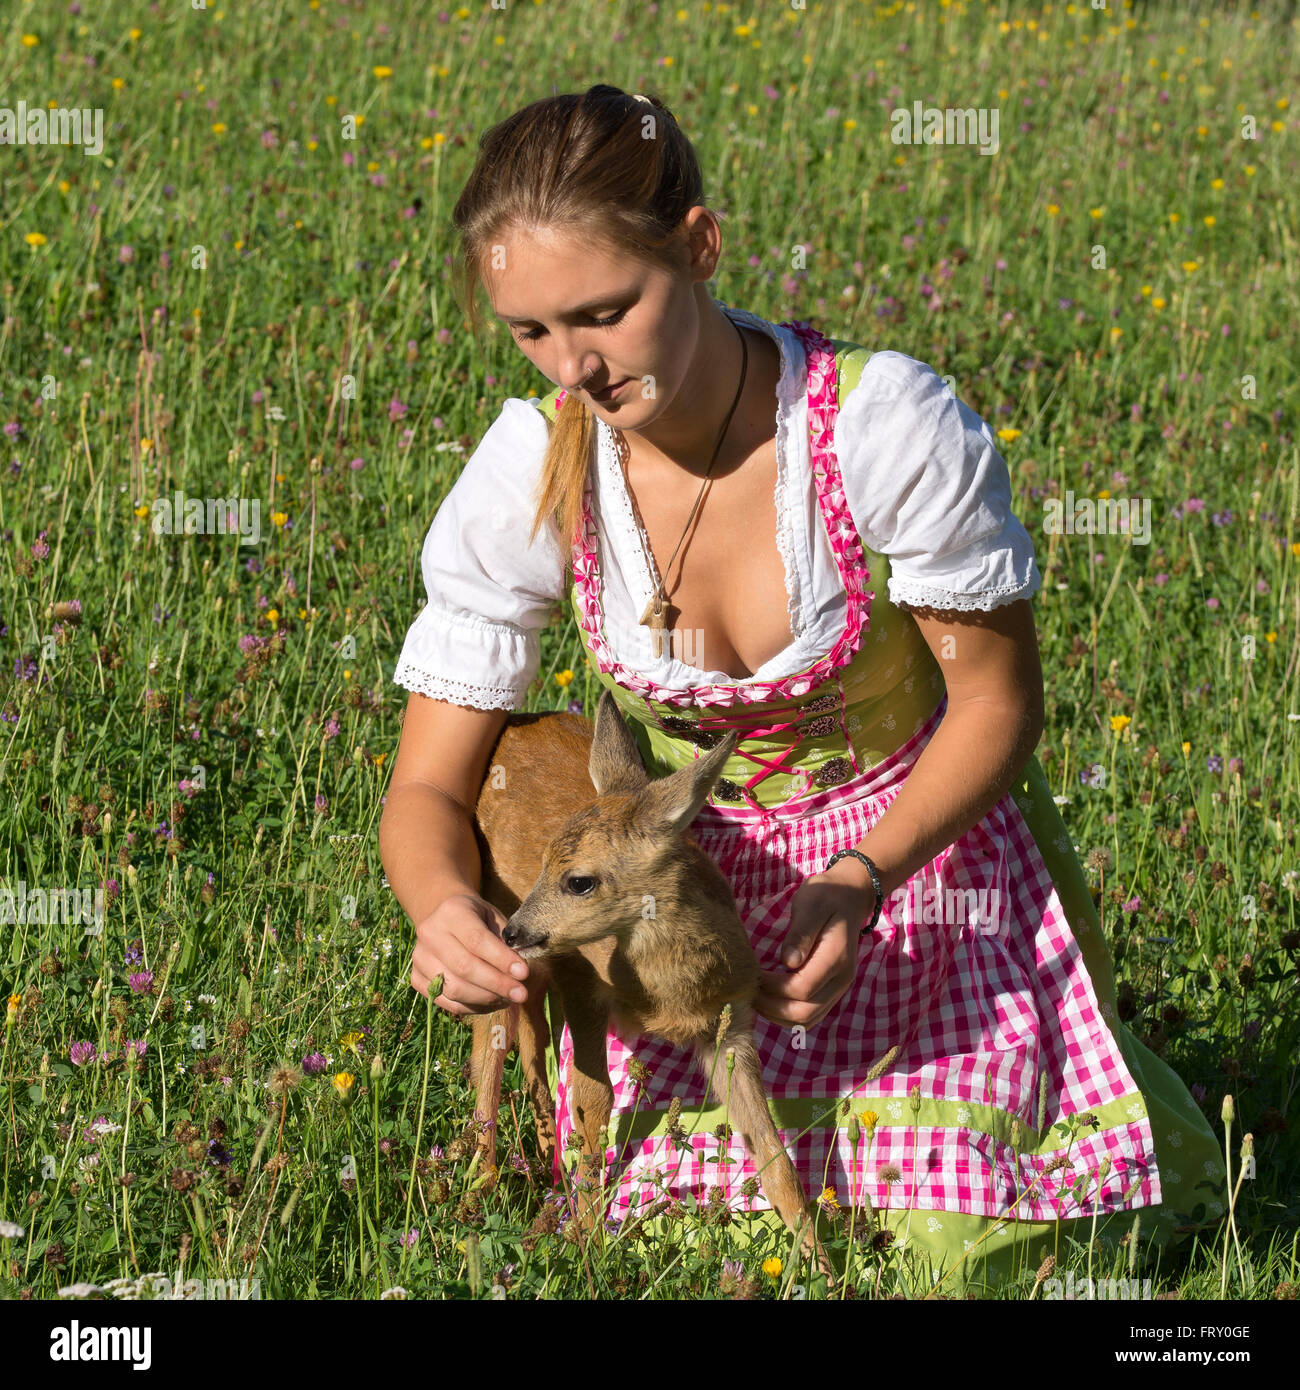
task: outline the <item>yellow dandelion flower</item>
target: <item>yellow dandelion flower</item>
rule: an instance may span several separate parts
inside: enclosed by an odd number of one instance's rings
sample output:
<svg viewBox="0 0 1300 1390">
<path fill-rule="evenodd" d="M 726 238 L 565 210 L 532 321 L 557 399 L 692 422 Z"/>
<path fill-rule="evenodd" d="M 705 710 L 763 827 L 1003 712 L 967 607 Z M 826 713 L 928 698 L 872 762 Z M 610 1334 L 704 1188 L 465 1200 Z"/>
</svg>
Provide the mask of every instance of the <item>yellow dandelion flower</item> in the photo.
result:
<svg viewBox="0 0 1300 1390">
<path fill-rule="evenodd" d="M 869 1135 L 873 1133 L 879 1118 L 878 1114 L 872 1110 L 868 1109 L 860 1113 L 860 1120 L 863 1127 Z"/>
<path fill-rule="evenodd" d="M 432 148 L 434 142 L 432 138 L 426 136 L 420 141 L 421 148 L 425 150 Z"/>
<path fill-rule="evenodd" d="M 25 46 L 29 48 L 37 46 L 40 42 L 39 37 L 33 34 L 26 34 L 21 37 L 21 43 Z"/>
<path fill-rule="evenodd" d="M 1110 492 L 1107 488 L 1099 491 L 1097 495 L 1100 500 L 1107 500 L 1110 496 Z"/>
<path fill-rule="evenodd" d="M 27 244 L 36 247 L 44 245 L 48 242 L 45 235 L 39 232 L 30 232 L 25 235 L 24 239 Z"/>
<path fill-rule="evenodd" d="M 356 1078 L 351 1073 L 341 1072 L 332 1077 L 332 1083 L 338 1093 L 345 1098 L 349 1098 Z"/>
<path fill-rule="evenodd" d="M 1265 634 L 1265 641 L 1271 644 L 1276 642 L 1277 638 L 1277 631 L 1270 631 Z"/>
<path fill-rule="evenodd" d="M 779 1257 L 773 1256 L 766 1259 L 761 1266 L 762 1272 L 770 1278 L 775 1279 L 779 1277 L 783 1268 L 783 1262 Z"/>
<path fill-rule="evenodd" d="M 273 607 L 268 609 L 265 615 L 265 619 L 270 625 L 277 621 L 279 617 L 279 613 L 277 609 Z"/>
<path fill-rule="evenodd" d="M 111 86 L 116 90 L 121 90 L 126 85 L 123 79 L 119 77 L 114 77 L 111 82 Z"/>
<path fill-rule="evenodd" d="M 385 79 L 393 76 L 393 68 L 381 65 L 372 68 L 373 75 L 378 79 Z"/>
<path fill-rule="evenodd" d="M 573 678 L 573 672 L 569 668 L 555 674 L 555 680 L 562 688 L 568 686 L 571 682 Z"/>
<path fill-rule="evenodd" d="M 319 146 L 319 142 L 315 140 L 308 140 L 305 145 L 309 151 L 315 151 Z"/>
<path fill-rule="evenodd" d="M 217 122 L 212 124 L 211 129 L 212 133 L 218 135 L 225 133 L 227 129 L 225 122 Z"/>
<path fill-rule="evenodd" d="M 153 441 L 148 438 L 142 438 L 140 441 L 141 453 L 147 453 L 153 448 Z"/>
<path fill-rule="evenodd" d="M 58 185 L 59 191 L 65 194 L 69 192 L 71 188 L 71 184 L 66 180 L 61 180 Z"/>
<path fill-rule="evenodd" d="M 1152 307 L 1157 310 L 1162 310 L 1166 305 L 1166 300 L 1162 297 L 1157 296 L 1152 299 Z"/>
<path fill-rule="evenodd" d="M 1181 745 L 1181 751 L 1186 755 L 1190 753 L 1191 749 L 1191 745 L 1189 741 L 1183 741 Z"/>
<path fill-rule="evenodd" d="M 288 513 L 281 511 L 272 512 L 272 522 L 278 528 L 282 528 L 288 520 Z"/>
<path fill-rule="evenodd" d="M 129 38 L 133 41 L 137 41 L 142 35 L 142 30 L 138 28 L 132 28 L 129 32 Z"/>
<path fill-rule="evenodd" d="M 359 129 L 364 123 L 366 118 L 364 113 L 358 113 L 354 115 L 354 123 Z"/>
<path fill-rule="evenodd" d="M 377 767 L 381 767 L 386 758 L 387 752 L 372 756 L 372 760 Z"/>
<path fill-rule="evenodd" d="M 1060 211 L 1059 205 L 1053 203 L 1049 203 L 1046 208 L 1047 216 L 1054 217 L 1058 215 Z"/>
<path fill-rule="evenodd" d="M 343 1035 L 339 1040 L 339 1047 L 345 1050 L 352 1050 L 355 1054 L 358 1050 L 357 1045 L 362 1041 L 365 1035 L 360 1030 L 353 1030 Z"/>
<path fill-rule="evenodd" d="M 1099 207 L 1097 208 L 1089 209 L 1089 216 L 1095 220 L 1100 220 L 1103 215 L 1103 209 Z"/>
<path fill-rule="evenodd" d="M 839 1210 L 839 1205 L 834 1189 L 830 1187 L 824 1187 L 818 1199 L 818 1203 L 825 1211 L 832 1212 Z"/>
<path fill-rule="evenodd" d="M 1217 219 L 1212 215 L 1207 215 L 1202 219 L 1203 223 L 1206 227 L 1213 227 L 1216 223 Z"/>
<path fill-rule="evenodd" d="M 433 140 L 435 145 L 441 145 L 445 143 L 446 139 L 445 133 L 438 132 L 434 135 Z"/>
<path fill-rule="evenodd" d="M 1293 542 L 1290 547 L 1291 552 L 1294 557 L 1300 558 L 1300 542 Z"/>
<path fill-rule="evenodd" d="M 1183 271 L 1189 274 L 1194 273 L 1199 267 L 1199 263 L 1194 260 L 1184 260 L 1181 264 Z"/>
<path fill-rule="evenodd" d="M 1110 726 L 1113 732 L 1119 733 L 1128 727 L 1132 722 L 1130 717 L 1126 715 L 1114 715 L 1110 717 Z"/>
<path fill-rule="evenodd" d="M 138 519 L 143 519 L 149 515 L 150 509 L 147 505 L 142 504 L 134 508 L 134 514 Z"/>
<path fill-rule="evenodd" d="M 1153 288 L 1150 284 L 1141 286 L 1140 292 L 1143 297 L 1149 297 L 1153 292 Z"/>
<path fill-rule="evenodd" d="M 855 119 L 849 118 L 842 122 L 844 130 L 849 131 L 856 129 L 857 123 Z"/>
<path fill-rule="evenodd" d="M 1211 181 L 1211 187 L 1216 190 L 1221 190 L 1224 186 L 1224 180 L 1221 178 L 1217 178 Z"/>
<path fill-rule="evenodd" d="M 1009 443 L 1020 437 L 1022 432 L 1017 429 L 1009 427 L 1005 427 L 997 431 L 997 435 L 1000 440 L 1005 443 Z"/>
</svg>

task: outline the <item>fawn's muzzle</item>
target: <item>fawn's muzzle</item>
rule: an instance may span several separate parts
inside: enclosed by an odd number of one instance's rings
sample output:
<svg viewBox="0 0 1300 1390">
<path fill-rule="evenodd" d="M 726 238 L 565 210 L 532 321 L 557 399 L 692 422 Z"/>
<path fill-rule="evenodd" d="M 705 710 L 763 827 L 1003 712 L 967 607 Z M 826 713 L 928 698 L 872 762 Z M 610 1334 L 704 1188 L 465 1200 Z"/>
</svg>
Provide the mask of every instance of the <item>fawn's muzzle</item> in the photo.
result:
<svg viewBox="0 0 1300 1390">
<path fill-rule="evenodd" d="M 524 926 L 518 926 L 512 921 L 507 923 L 501 938 L 508 947 L 520 952 L 545 947 L 550 935 L 532 930 Z"/>
</svg>

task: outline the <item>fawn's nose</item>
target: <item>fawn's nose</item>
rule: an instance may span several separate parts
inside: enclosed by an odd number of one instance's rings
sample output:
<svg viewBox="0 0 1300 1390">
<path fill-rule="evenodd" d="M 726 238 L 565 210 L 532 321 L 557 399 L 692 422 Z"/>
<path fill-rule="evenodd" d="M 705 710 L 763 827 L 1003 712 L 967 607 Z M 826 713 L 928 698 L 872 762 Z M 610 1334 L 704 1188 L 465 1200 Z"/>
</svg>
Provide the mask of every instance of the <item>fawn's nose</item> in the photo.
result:
<svg viewBox="0 0 1300 1390">
<path fill-rule="evenodd" d="M 507 924 L 502 933 L 502 939 L 506 945 L 512 949 L 521 950 L 531 947 L 544 945 L 547 939 L 547 935 L 531 930 L 525 926 L 517 924 L 511 919 Z"/>
</svg>

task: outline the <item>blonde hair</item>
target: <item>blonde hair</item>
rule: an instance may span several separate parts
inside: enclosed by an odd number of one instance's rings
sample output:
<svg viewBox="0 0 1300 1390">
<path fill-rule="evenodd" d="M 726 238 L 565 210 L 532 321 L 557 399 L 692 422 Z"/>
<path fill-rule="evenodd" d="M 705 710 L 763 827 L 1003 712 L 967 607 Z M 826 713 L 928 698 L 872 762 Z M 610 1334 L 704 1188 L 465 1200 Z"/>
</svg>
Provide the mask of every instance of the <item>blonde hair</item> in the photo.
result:
<svg viewBox="0 0 1300 1390">
<path fill-rule="evenodd" d="M 680 266 L 681 223 L 689 209 L 703 202 L 703 180 L 696 152 L 665 105 L 654 94 L 634 96 L 612 86 L 597 83 L 582 94 L 567 93 L 535 101 L 486 131 L 480 141 L 478 158 L 453 210 L 452 220 L 459 233 L 459 260 L 454 277 L 475 340 L 480 344 L 481 317 L 476 293 L 483 281 L 483 266 L 508 233 L 556 229 L 608 247 L 615 253 L 676 272 Z M 537 492 L 530 543 L 548 515 L 553 517 L 563 539 L 572 542 L 581 523 L 582 497 L 596 436 L 594 415 L 572 391 L 551 427 Z"/>
</svg>

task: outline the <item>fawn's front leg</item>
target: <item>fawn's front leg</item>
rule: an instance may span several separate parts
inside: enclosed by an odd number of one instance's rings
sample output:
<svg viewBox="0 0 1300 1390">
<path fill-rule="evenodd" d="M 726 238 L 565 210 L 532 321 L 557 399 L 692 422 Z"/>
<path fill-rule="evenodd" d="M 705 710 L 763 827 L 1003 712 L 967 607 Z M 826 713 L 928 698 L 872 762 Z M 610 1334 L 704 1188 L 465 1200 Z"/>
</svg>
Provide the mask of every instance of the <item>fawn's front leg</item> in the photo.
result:
<svg viewBox="0 0 1300 1390">
<path fill-rule="evenodd" d="M 483 1125 L 475 1135 L 475 1142 L 480 1154 L 483 1172 L 487 1174 L 496 1163 L 496 1130 L 499 1111 L 504 1062 L 519 1026 L 520 1006 L 512 1004 L 506 1008 L 492 1013 L 472 1015 L 471 1079 L 475 1087 L 475 1120 Z"/>
<path fill-rule="evenodd" d="M 530 988 L 527 1001 L 521 1007 L 518 1034 L 518 1045 L 525 1086 L 536 1122 L 538 1149 L 544 1173 L 548 1174 L 552 1165 L 556 1143 L 554 1108 L 545 1061 L 546 1049 L 550 1040 L 545 1011 L 547 989 L 540 984 Z"/>
<path fill-rule="evenodd" d="M 576 955 L 555 960 L 552 972 L 561 996 L 573 1044 L 573 1057 L 569 1080 L 569 1106 L 582 1141 L 582 1153 L 575 1175 L 578 1217 L 585 1234 L 600 1234 L 603 1230 L 603 1197 L 601 1177 L 605 1147 L 604 1137 L 612 1110 L 613 1092 L 609 1076 L 606 1043 L 609 1009 L 606 988 L 586 959 Z"/>
<path fill-rule="evenodd" d="M 712 1037 L 698 1045 L 698 1051 L 706 1075 L 712 1074 L 715 1099 L 727 1106 L 757 1171 L 764 1194 L 792 1234 L 804 1227 L 803 1245 L 825 1275 L 831 1276 L 834 1269 L 814 1233 L 814 1223 L 800 1179 L 782 1143 L 770 1112 L 759 1059 L 752 1037 L 752 1011 L 743 1005 L 733 1005 L 733 1022 L 719 1049 Z M 728 1079 L 725 1061 L 727 1049 L 733 1050 L 734 1068 Z M 715 1067 L 714 1052 L 719 1053 Z"/>
</svg>

